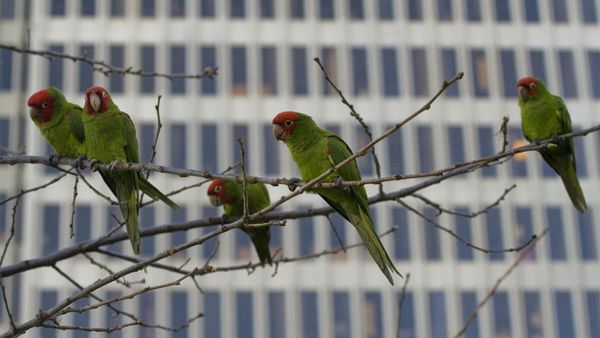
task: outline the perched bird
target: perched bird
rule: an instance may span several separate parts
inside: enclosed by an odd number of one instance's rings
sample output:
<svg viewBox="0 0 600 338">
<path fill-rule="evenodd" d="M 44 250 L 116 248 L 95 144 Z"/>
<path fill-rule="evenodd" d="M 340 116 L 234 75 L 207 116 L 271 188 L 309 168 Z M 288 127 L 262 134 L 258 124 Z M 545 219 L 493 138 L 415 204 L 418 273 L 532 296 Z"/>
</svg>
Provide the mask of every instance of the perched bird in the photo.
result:
<svg viewBox="0 0 600 338">
<path fill-rule="evenodd" d="M 114 170 L 104 171 L 100 169 L 100 175 L 118 200 L 121 212 L 125 220 L 130 240 L 135 254 L 140 254 L 140 242 L 138 224 L 138 198 L 140 189 L 152 198 L 161 200 L 172 208 L 180 207 L 172 201 L 149 182 L 141 176 L 139 172 L 133 171 L 118 170 L 119 162 L 139 162 L 138 144 L 135 127 L 128 114 L 121 112 L 108 93 L 103 87 L 90 87 L 85 94 L 85 102 L 82 120 L 86 138 L 87 157 L 91 160 L 98 161 L 102 163 L 110 163 Z"/>
<path fill-rule="evenodd" d="M 63 94 L 59 89 L 52 87 L 48 87 L 31 95 L 27 103 L 29 107 L 29 115 L 44 137 L 54 150 L 56 155 L 74 158 L 85 156 L 86 152 L 85 143 L 84 128 L 81 120 L 82 108 L 75 104 L 68 102 Z"/>
<path fill-rule="evenodd" d="M 531 142 L 552 138 L 558 135 L 572 132 L 572 126 L 570 116 L 564 101 L 558 96 L 554 95 L 548 91 L 545 85 L 541 80 L 534 77 L 525 77 L 517 81 L 517 86 L 521 111 L 522 128 L 525 138 Z M 544 148 L 539 151 L 543 158 L 561 178 L 573 205 L 579 211 L 584 213 L 587 209 L 587 205 L 576 174 L 576 164 L 574 151 L 573 140 L 569 138 L 555 142 L 556 146 Z"/>
<path fill-rule="evenodd" d="M 302 180 L 307 182 L 315 178 L 352 155 L 352 151 L 344 141 L 331 132 L 321 129 L 310 116 L 297 112 L 288 111 L 279 113 L 273 120 L 273 132 L 276 139 L 284 142 L 288 147 L 294 160 L 299 168 Z M 383 246 L 376 232 L 370 214 L 368 201 L 366 192 L 363 186 L 358 185 L 341 188 L 315 188 L 310 191 L 318 194 L 332 207 L 354 226 L 371 255 L 388 280 L 393 286 L 393 280 L 390 270 L 401 276 Z M 346 181 L 353 181 L 362 180 L 356 161 L 353 160 L 320 182 L 336 182 L 340 178 Z"/>
<path fill-rule="evenodd" d="M 229 216 L 243 216 L 244 212 L 243 199 L 243 185 L 230 181 L 224 181 L 220 179 L 213 180 L 208 188 L 207 194 L 211 203 L 215 206 L 223 205 L 224 213 Z M 272 259 L 269 247 L 270 237 L 270 232 L 269 227 L 242 227 L 241 229 L 249 236 L 254 246 L 262 266 L 266 263 L 272 266 Z M 263 183 L 257 183 L 255 184 L 247 184 L 248 208 L 248 214 L 254 213 L 266 207 L 270 204 L 269 192 Z"/>
</svg>

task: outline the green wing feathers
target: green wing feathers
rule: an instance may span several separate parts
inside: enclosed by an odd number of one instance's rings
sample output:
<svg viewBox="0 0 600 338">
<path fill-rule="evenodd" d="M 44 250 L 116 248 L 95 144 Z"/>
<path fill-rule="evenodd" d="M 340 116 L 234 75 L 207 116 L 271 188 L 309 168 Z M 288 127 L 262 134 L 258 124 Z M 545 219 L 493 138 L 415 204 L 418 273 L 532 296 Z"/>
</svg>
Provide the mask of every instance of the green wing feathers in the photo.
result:
<svg viewBox="0 0 600 338">
<path fill-rule="evenodd" d="M 577 210 L 584 213 L 587 209 L 587 204 L 576 173 L 575 157 L 572 152 L 572 144 L 567 144 L 565 140 L 565 143 L 559 145 L 557 149 L 550 149 L 540 152 L 545 161 L 547 162 L 560 177 L 564 185 L 570 199 Z"/>
<path fill-rule="evenodd" d="M 139 186 L 142 191 L 153 199 L 159 199 L 170 207 L 174 209 L 178 209 L 179 205 L 174 202 L 168 197 L 165 195 L 157 188 L 144 178 L 139 175 Z"/>
<path fill-rule="evenodd" d="M 118 198 L 120 209 L 125 220 L 127 230 L 133 250 L 137 256 L 140 252 L 140 237 L 138 225 L 138 197 L 136 180 L 131 177 L 128 178 L 123 177 L 112 181 L 117 183 L 115 185 L 117 200 Z M 119 175 L 120 176 L 134 176 L 126 172 L 122 172 L 118 173 L 112 173 L 108 175 L 112 177 Z"/>
</svg>

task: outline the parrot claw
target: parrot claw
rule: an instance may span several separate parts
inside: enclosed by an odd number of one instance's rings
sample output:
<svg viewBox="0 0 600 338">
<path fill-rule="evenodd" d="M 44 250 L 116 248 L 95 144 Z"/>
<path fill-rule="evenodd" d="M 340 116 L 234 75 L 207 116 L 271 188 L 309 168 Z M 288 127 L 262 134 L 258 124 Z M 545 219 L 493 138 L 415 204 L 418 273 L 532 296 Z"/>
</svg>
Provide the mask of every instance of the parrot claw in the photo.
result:
<svg viewBox="0 0 600 338">
<path fill-rule="evenodd" d="M 344 181 L 342 177 L 341 176 L 337 176 L 334 183 L 337 188 L 341 188 L 343 183 L 344 183 Z"/>
<path fill-rule="evenodd" d="M 87 159 L 85 155 L 82 155 L 78 157 L 75 162 L 75 167 L 76 167 L 81 170 L 82 169 L 84 169 L 83 163 L 82 162 Z"/>
<path fill-rule="evenodd" d="M 62 156 L 56 153 L 49 156 L 49 161 L 51 165 L 56 166 L 58 165 L 58 163 L 62 157 Z"/>
<path fill-rule="evenodd" d="M 295 191 L 295 190 L 302 181 L 298 178 L 290 178 L 288 181 L 287 185 L 290 191 Z"/>
<path fill-rule="evenodd" d="M 109 170 L 113 171 L 121 168 L 122 166 L 121 162 L 117 160 L 113 161 L 109 164 Z"/>
<path fill-rule="evenodd" d="M 91 159 L 89 162 L 89 167 L 92 172 L 96 172 L 98 169 L 97 170 L 97 166 L 100 162 L 99 161 L 95 159 Z"/>
</svg>

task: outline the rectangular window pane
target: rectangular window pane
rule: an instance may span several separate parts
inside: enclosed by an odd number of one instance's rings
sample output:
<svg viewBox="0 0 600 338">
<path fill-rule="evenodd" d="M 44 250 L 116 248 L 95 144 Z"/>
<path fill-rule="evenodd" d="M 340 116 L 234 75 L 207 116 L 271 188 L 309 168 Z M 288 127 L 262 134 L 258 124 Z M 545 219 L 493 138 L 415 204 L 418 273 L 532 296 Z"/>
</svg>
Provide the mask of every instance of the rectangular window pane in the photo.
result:
<svg viewBox="0 0 600 338">
<path fill-rule="evenodd" d="M 52 60 L 48 61 L 48 86 L 53 86 L 59 88 L 63 88 L 64 61 L 64 59 L 60 58 L 55 58 Z M 50 45 L 49 48 L 50 51 L 58 53 L 64 53 L 64 45 Z"/>
<path fill-rule="evenodd" d="M 249 235 L 242 231 L 235 231 L 234 234 L 235 241 L 234 252 L 234 257 L 241 261 L 247 262 L 252 260 L 252 254 L 254 250 Z"/>
<path fill-rule="evenodd" d="M 4 238 L 6 234 L 5 233 L 7 230 L 7 205 L 5 202 L 4 204 L 0 204 L 0 238 Z M 0 201 L 4 201 L 7 197 L 5 193 L 0 192 Z"/>
<path fill-rule="evenodd" d="M 452 1 L 450 0 L 437 0 L 437 16 L 438 20 L 442 22 L 445 21 L 452 21 L 453 17 L 452 16 Z"/>
<path fill-rule="evenodd" d="M 110 16 L 113 17 L 123 17 L 125 14 L 125 0 L 111 0 L 110 5 Z"/>
<path fill-rule="evenodd" d="M 449 154 L 449 159 L 451 164 L 455 164 L 465 162 L 466 158 L 465 153 L 465 146 L 464 141 L 463 130 L 461 126 L 447 126 L 447 138 Z"/>
<path fill-rule="evenodd" d="M 490 92 L 489 88 L 488 65 L 487 67 L 486 52 L 482 49 L 474 49 L 470 51 L 471 67 L 472 67 L 473 95 L 476 97 L 488 97 Z"/>
<path fill-rule="evenodd" d="M 500 51 L 501 74 L 503 82 L 503 96 L 507 98 L 514 98 L 518 95 L 516 95 L 515 85 L 517 81 L 517 77 L 516 62 L 515 57 L 514 50 L 502 49 Z"/>
<path fill-rule="evenodd" d="M 407 0 L 407 9 L 408 19 L 411 21 L 415 21 L 422 20 L 423 18 L 422 4 L 420 0 Z"/>
<path fill-rule="evenodd" d="M 154 143 L 155 133 L 155 129 L 154 124 L 146 122 L 141 124 L 138 130 L 138 137 L 139 143 L 138 141 L 140 157 L 142 163 L 149 162 L 151 158 L 152 154 L 152 147 Z"/>
<path fill-rule="evenodd" d="M 531 209 L 527 207 L 519 207 L 515 209 L 516 219 L 516 227 L 514 231 L 515 237 L 519 244 L 525 243 L 531 239 L 534 234 L 533 223 Z M 525 259 L 528 260 L 534 260 L 536 257 L 536 253 L 532 249 L 527 255 Z"/>
<path fill-rule="evenodd" d="M 539 292 L 535 291 L 526 291 L 523 298 L 524 300 L 526 332 L 526 337 L 543 337 L 542 316 L 541 311 L 540 300 L 540 296 Z"/>
<path fill-rule="evenodd" d="M 504 248 L 502 227 L 501 216 L 499 209 L 490 209 L 485 215 L 486 230 L 487 243 L 487 247 L 491 249 L 497 249 Z M 505 257 L 503 252 L 493 252 L 488 255 L 489 260 L 496 261 L 501 260 Z"/>
<path fill-rule="evenodd" d="M 66 0 L 51 0 L 50 3 L 50 15 L 53 16 L 64 16 L 66 12 Z"/>
<path fill-rule="evenodd" d="M 47 255 L 57 250 L 59 246 L 59 227 L 60 207 L 57 205 L 44 205 L 43 208 L 42 218 L 43 222 L 43 232 L 44 236 L 41 237 L 42 245 L 42 254 Z"/>
<path fill-rule="evenodd" d="M 199 9 L 199 15 L 204 18 L 211 18 L 215 17 L 215 0 L 199 0 L 200 4 Z"/>
<path fill-rule="evenodd" d="M 557 324 L 558 328 L 557 337 L 575 337 L 575 332 L 574 327 L 572 310 L 571 303 L 571 294 L 567 291 L 555 291 L 554 296 L 556 315 L 555 321 Z"/>
<path fill-rule="evenodd" d="M 242 46 L 235 46 L 231 48 L 231 62 L 232 76 L 231 80 L 232 82 L 231 93 L 234 95 L 247 95 L 247 69 L 246 52 L 246 48 Z"/>
<path fill-rule="evenodd" d="M 0 118 L 0 149 L 0 153 L 2 149 L 9 149 L 10 147 L 10 133 L 9 135 L 10 129 L 10 120 L 7 118 Z"/>
<path fill-rule="evenodd" d="M 332 224 L 331 225 L 337 233 L 337 237 L 332 228 L 329 232 L 330 234 L 330 248 L 335 249 L 340 248 L 344 245 L 347 245 L 346 241 L 347 237 L 347 225 L 345 220 L 342 216 L 337 213 L 333 213 L 328 216 Z M 341 252 L 334 257 L 335 258 L 341 257 L 345 257 L 345 253 Z M 340 239 L 343 242 L 340 245 Z"/>
<path fill-rule="evenodd" d="M 0 91 L 7 91 L 11 89 L 12 77 L 12 69 L 13 67 L 12 62 L 12 58 L 13 52 L 9 50 L 5 49 L 0 49 Z"/>
<path fill-rule="evenodd" d="M 189 317 L 187 308 L 188 304 L 188 297 L 185 291 L 171 291 L 171 308 L 170 312 L 171 316 L 171 327 L 178 327 L 183 324 L 187 321 Z M 169 335 L 174 338 L 187 338 L 190 330 L 186 328 L 180 330 Z"/>
<path fill-rule="evenodd" d="M 364 18 L 363 0 L 349 0 L 349 18 L 352 20 L 363 20 Z"/>
<path fill-rule="evenodd" d="M 216 48 L 213 46 L 204 46 L 200 48 L 200 69 L 204 70 L 208 68 L 214 69 L 217 65 L 216 56 Z M 202 94 L 215 95 L 217 92 L 217 78 L 213 77 L 212 79 L 204 79 L 200 80 L 200 86 Z"/>
<path fill-rule="evenodd" d="M 86 241 L 91 239 L 91 234 L 92 210 L 90 205 L 77 205 L 74 223 L 75 229 L 75 241 L 79 243 L 80 242 Z M 0 212 L 0 218 L 2 215 Z"/>
<path fill-rule="evenodd" d="M 122 45 L 111 45 L 109 50 L 109 54 L 110 64 L 115 67 L 122 69 L 125 68 L 125 47 Z M 124 76 L 119 74 L 111 74 L 109 78 L 109 84 L 110 92 L 114 94 L 124 92 Z"/>
<path fill-rule="evenodd" d="M 435 338 L 443 338 L 448 336 L 447 328 L 446 323 L 445 299 L 443 291 L 432 291 L 428 293 L 429 317 L 429 326 L 431 330 L 431 334 L 430 337 Z"/>
<path fill-rule="evenodd" d="M 315 233 L 314 218 L 302 218 L 298 220 L 299 225 L 298 230 L 298 241 L 299 255 L 303 256 L 308 255 L 315 252 Z"/>
<path fill-rule="evenodd" d="M 187 144 L 186 125 L 182 123 L 174 123 L 169 126 L 170 144 L 170 160 L 171 166 L 178 168 L 187 168 Z"/>
<path fill-rule="evenodd" d="M 539 10 L 538 0 L 523 0 L 523 4 L 525 21 L 529 23 L 537 23 L 540 21 Z"/>
<path fill-rule="evenodd" d="M 574 148 L 575 152 L 576 168 L 577 175 L 580 179 L 588 177 L 588 168 L 587 164 L 585 160 L 586 159 L 585 152 L 585 138 L 581 137 L 573 138 Z M 578 126 L 573 126 L 573 131 L 576 132 L 581 130 L 582 128 Z"/>
<path fill-rule="evenodd" d="M 464 291 L 460 293 L 460 297 L 462 317 L 462 322 L 466 322 L 470 316 L 472 312 L 476 309 L 477 305 L 477 297 L 475 292 L 471 291 Z M 469 326 L 466 331 L 464 335 L 465 338 L 479 338 L 479 322 L 477 316 L 473 321 Z"/>
<path fill-rule="evenodd" d="M 187 209 L 185 206 L 181 206 L 177 209 L 170 209 L 170 222 L 174 224 L 182 223 L 187 220 Z M 171 234 L 171 238 L 170 245 L 172 247 L 177 246 L 183 244 L 187 241 L 187 231 L 179 231 Z M 179 255 L 186 257 L 188 251 L 184 251 L 179 253 Z"/>
<path fill-rule="evenodd" d="M 379 0 L 378 3 L 378 16 L 380 20 L 393 20 L 394 18 L 394 5 L 392 0 Z"/>
<path fill-rule="evenodd" d="M 592 216 L 592 210 L 589 210 L 585 213 L 577 213 L 577 224 L 579 239 L 579 245 L 577 246 L 579 250 L 579 255 L 580 259 L 586 261 L 593 260 L 597 259 L 597 253 L 595 239 L 595 231 L 594 222 Z"/>
<path fill-rule="evenodd" d="M 595 0 L 581 0 L 580 2 L 580 6 L 582 21 L 586 24 L 594 24 L 598 22 L 597 18 L 596 5 Z"/>
<path fill-rule="evenodd" d="M 426 96 L 429 94 L 428 83 L 428 78 L 426 54 L 426 50 L 423 48 L 412 48 L 411 51 L 411 57 L 412 69 L 413 95 L 416 96 Z"/>
<path fill-rule="evenodd" d="M 493 155 L 496 152 L 494 143 L 496 139 L 495 134 L 491 127 L 485 126 L 481 126 L 477 128 L 479 152 L 479 156 L 482 157 Z M 497 170 L 495 166 L 489 167 L 484 167 L 479 170 L 482 177 L 495 177 L 497 174 Z"/>
<path fill-rule="evenodd" d="M 307 63 L 306 48 L 302 47 L 294 47 L 291 49 L 292 57 L 292 88 L 293 94 L 301 96 L 308 95 L 308 84 Z"/>
<path fill-rule="evenodd" d="M 336 51 L 334 47 L 323 47 L 321 50 L 322 57 L 321 58 L 321 62 L 327 72 L 329 76 L 335 83 L 337 80 L 337 64 Z M 322 89 L 322 95 L 335 95 L 337 94 L 331 86 L 324 77 L 321 77 Z"/>
<path fill-rule="evenodd" d="M 40 293 L 40 309 L 47 310 L 57 305 L 58 301 L 58 295 L 57 291 L 49 290 L 42 290 Z M 42 338 L 46 338 L 57 337 L 57 330 L 48 328 L 40 328 L 38 332 Z"/>
<path fill-rule="evenodd" d="M 441 48 L 441 60 L 443 79 L 445 80 L 450 79 L 458 73 L 456 53 L 455 49 L 447 48 Z M 445 91 L 444 95 L 448 97 L 459 97 L 459 83 L 457 83 L 449 87 Z"/>
<path fill-rule="evenodd" d="M 387 143 L 387 151 L 388 173 L 391 174 L 401 174 L 405 172 L 404 157 L 403 158 L 404 152 L 402 151 L 403 139 L 403 133 L 402 129 L 399 129 L 388 137 L 383 141 Z M 386 129 L 390 127 L 391 126 L 386 126 Z"/>
<path fill-rule="evenodd" d="M 155 209 L 153 205 L 152 205 L 139 209 L 139 223 L 140 229 L 145 229 L 150 228 L 156 226 Z M 142 237 L 140 242 L 141 248 L 141 255 L 148 257 L 152 256 L 156 253 L 155 242 L 155 236 L 148 236 Z"/>
<path fill-rule="evenodd" d="M 588 328 L 589 332 L 588 336 L 589 338 L 596 337 L 600 337 L 600 321 L 597 319 L 600 318 L 600 291 L 588 291 L 586 293 L 587 317 Z"/>
<path fill-rule="evenodd" d="M 140 0 L 140 13 L 142 17 L 154 17 L 155 15 L 155 0 Z"/>
<path fill-rule="evenodd" d="M 199 164 L 203 170 L 206 170 L 212 172 L 216 172 L 218 169 L 218 154 L 214 149 L 218 149 L 217 128 L 216 124 L 211 124 L 205 123 L 200 126 L 200 132 L 201 148 L 200 146 L 202 152 L 200 157 L 201 161 Z"/>
<path fill-rule="evenodd" d="M 286 337 L 285 304 L 285 293 L 282 291 L 269 291 L 268 294 L 268 309 L 269 313 L 268 317 L 269 333 L 269 338 L 282 338 Z"/>
<path fill-rule="evenodd" d="M 261 93 L 264 95 L 277 95 L 277 70 L 276 47 L 261 47 L 261 67 L 262 71 L 261 75 L 262 85 L 262 89 Z"/>
<path fill-rule="evenodd" d="M 79 92 L 83 93 L 90 87 L 94 84 L 94 74 L 93 67 L 88 64 L 80 62 L 78 63 L 79 67 L 78 86 Z M 94 59 L 94 45 L 81 45 L 79 49 L 79 55 L 90 59 Z"/>
<path fill-rule="evenodd" d="M 480 22 L 481 20 L 481 9 L 480 0 L 465 0 L 465 6 L 464 4 L 465 11 L 465 15 L 468 22 Z"/>
<path fill-rule="evenodd" d="M 515 177 L 523 178 L 528 176 L 528 173 L 526 159 L 528 155 L 516 155 L 510 163 L 511 175 Z M 523 138 L 522 132 L 520 126 L 510 126 L 508 129 L 508 137 L 509 145 L 513 148 L 525 145 L 529 142 Z"/>
<path fill-rule="evenodd" d="M 530 72 L 532 75 L 541 79 L 548 85 L 549 84 L 547 80 L 544 54 L 544 50 L 530 50 L 529 52 Z"/>
<path fill-rule="evenodd" d="M 233 124 L 233 139 L 235 140 L 233 143 L 233 153 L 235 157 L 231 163 L 238 163 L 241 159 L 241 152 L 237 140 L 241 138 L 244 142 L 245 146 L 245 164 L 246 168 L 251 168 L 252 156 L 253 153 L 251 148 L 248 147 L 249 133 L 247 124 Z M 236 172 L 240 172 L 238 169 Z"/>
<path fill-rule="evenodd" d="M 106 228 L 104 234 L 114 230 L 114 228 L 119 225 L 115 219 L 119 220 L 119 223 L 123 219 L 120 211 L 117 206 L 110 206 L 106 208 Z M 111 244 L 107 247 L 110 251 L 119 253 L 123 253 L 123 245 L 126 244 L 128 245 L 128 248 L 131 248 L 130 244 L 123 241 L 122 242 L 118 242 Z M 128 251 L 129 254 L 132 251 Z"/>
<path fill-rule="evenodd" d="M 314 291 L 304 291 L 300 293 L 301 309 L 301 332 L 303 337 L 319 337 L 319 318 L 317 298 L 317 293 Z"/>
<path fill-rule="evenodd" d="M 156 323 L 156 317 L 155 313 L 156 309 L 155 293 L 142 293 L 137 297 L 138 303 L 138 309 L 137 313 L 140 319 L 145 323 Z M 139 328 L 138 337 L 140 338 L 155 337 L 155 333 L 154 328 L 141 326 Z"/>
<path fill-rule="evenodd" d="M 333 291 L 333 316 L 334 322 L 333 326 L 334 334 L 334 338 L 342 338 L 351 337 L 350 307 L 350 300 L 348 292 L 344 291 Z"/>
<path fill-rule="evenodd" d="M 548 243 L 549 255 L 552 260 L 566 260 L 566 250 L 564 240 L 563 220 L 562 215 L 562 210 L 558 207 L 546 207 L 546 218 L 549 229 L 548 235 L 550 236 Z"/>
<path fill-rule="evenodd" d="M 204 338 L 219 338 L 222 336 L 221 331 L 221 318 L 220 314 L 221 310 L 221 301 L 219 292 L 215 291 L 209 291 L 204 293 L 204 308 L 203 315 Z"/>
<path fill-rule="evenodd" d="M 278 175 L 280 170 L 279 166 L 279 162 L 280 154 L 279 152 L 281 147 L 272 140 L 273 137 L 271 124 L 265 124 L 262 129 L 264 149 L 264 162 L 263 171 L 266 175 L 270 176 L 274 176 Z"/>
<path fill-rule="evenodd" d="M 3 19 L 13 19 L 15 16 L 15 0 L 3 0 L 1 1 L 0 2 L 0 18 Z"/>
<path fill-rule="evenodd" d="M 202 257 L 206 258 L 210 257 L 213 252 L 218 244 L 218 238 L 211 238 L 203 244 L 201 249 L 202 253 Z M 216 217 L 221 216 L 221 210 L 216 208 L 212 206 L 206 206 L 201 209 L 202 210 L 201 217 L 205 218 Z M 202 230 L 202 235 L 205 235 L 217 229 L 217 226 L 213 226 L 209 227 L 205 227 L 203 232 Z M 218 250 L 215 254 L 213 259 L 218 259 L 219 255 Z M 205 319 L 208 320 L 208 319 L 205 313 Z"/>
<path fill-rule="evenodd" d="M 72 324 L 79 327 L 90 327 L 90 319 L 91 315 L 89 311 L 88 312 L 78 313 L 73 313 L 72 320 Z M 85 307 L 89 305 L 89 298 L 83 298 L 76 301 L 73 306 L 75 308 L 81 308 Z M 74 331 L 72 338 L 86 338 L 90 337 L 90 332 L 82 331 Z"/>
<path fill-rule="evenodd" d="M 433 171 L 435 166 L 434 148 L 433 143 L 433 134 L 431 126 L 418 126 L 416 130 L 417 134 L 418 152 L 418 157 L 419 171 L 423 173 Z"/>
<path fill-rule="evenodd" d="M 364 156 L 362 156 L 356 159 L 356 161 L 359 167 L 359 170 L 363 178 L 375 175 L 374 161 L 372 151 L 370 151 Z M 370 142 L 367 134 L 362 126 L 356 125 L 354 128 L 354 138 L 356 146 L 356 149 L 360 149 Z M 371 131 L 373 126 L 368 126 Z"/>
<path fill-rule="evenodd" d="M 587 52 L 588 57 L 589 69 L 588 76 L 589 74 L 589 79 L 591 86 L 591 93 L 593 98 L 598 99 L 600 98 L 600 77 L 593 75 L 596 74 L 600 74 L 600 51 L 596 50 L 592 50 Z"/>
<path fill-rule="evenodd" d="M 295 19 L 303 19 L 305 15 L 304 4 L 304 0 L 290 0 L 290 4 L 289 2 L 290 8 L 290 18 Z"/>
<path fill-rule="evenodd" d="M 394 233 L 394 258 L 397 260 L 408 260 L 410 257 L 410 235 L 409 230 L 407 213 L 406 209 L 397 207 L 393 207 L 392 210 L 393 224 L 397 227 Z"/>
<path fill-rule="evenodd" d="M 372 338 L 383 338 L 383 324 L 382 311 L 381 294 L 378 292 L 366 292 L 364 295 L 364 302 L 365 302 L 363 310 L 364 314 L 365 324 L 364 326 L 366 333 L 365 337 Z"/>
<path fill-rule="evenodd" d="M 245 15 L 245 0 L 230 0 L 230 14 L 231 18 L 243 18 Z"/>
<path fill-rule="evenodd" d="M 95 0 L 80 0 L 80 14 L 83 16 L 94 16 L 95 14 L 95 4 L 96 6 Z"/>
<path fill-rule="evenodd" d="M 422 226 L 424 230 L 425 248 L 425 258 L 430 261 L 441 260 L 440 235 L 440 231 L 423 219 L 422 221 Z M 435 209 L 431 207 L 427 207 L 423 209 L 424 215 L 429 219 L 437 223 L 437 213 Z"/>
<path fill-rule="evenodd" d="M 454 216 L 456 231 L 457 235 L 461 238 L 470 243 L 473 242 L 471 230 L 471 219 L 467 217 L 461 216 Z M 459 261 L 467 261 L 473 259 L 473 249 L 463 244 L 458 241 L 454 241 L 456 249 L 456 256 Z M 469 212 L 468 208 L 464 207 L 458 207 L 455 211 L 462 214 L 468 214 Z"/>
<path fill-rule="evenodd" d="M 140 61 L 143 72 L 150 73 L 155 72 L 155 47 L 150 45 L 142 45 L 140 48 Z M 139 82 L 140 90 L 141 94 L 151 94 L 155 92 L 155 77 L 141 77 Z"/>
<path fill-rule="evenodd" d="M 326 20 L 335 18 L 334 17 L 334 0 L 319 0 L 319 17 Z"/>
<path fill-rule="evenodd" d="M 174 18 L 180 18 L 185 16 L 185 0 L 172 0 L 169 2 L 170 6 L 170 16 Z"/>
<path fill-rule="evenodd" d="M 552 0 L 552 7 L 551 5 L 552 15 L 553 21 L 557 23 L 564 23 L 568 22 L 568 18 L 567 5 L 565 0 Z"/>
<path fill-rule="evenodd" d="M 492 299 L 493 321 L 493 336 L 498 337 L 512 337 L 511 328 L 510 311 L 508 293 L 505 291 L 498 291 Z"/>
<path fill-rule="evenodd" d="M 383 92 L 384 97 L 394 97 L 400 95 L 400 89 L 398 72 L 397 55 L 395 48 L 385 48 L 385 47 L 381 49 L 381 73 Z"/>
<path fill-rule="evenodd" d="M 576 76 L 576 72 L 574 64 L 575 62 L 573 52 L 569 50 L 559 50 L 558 54 L 560 73 L 560 79 L 562 87 L 561 90 L 561 96 L 565 98 L 574 98 L 578 96 L 578 92 Z"/>
<path fill-rule="evenodd" d="M 274 0 L 260 0 L 260 10 L 261 18 L 273 18 L 274 16 Z"/>
<path fill-rule="evenodd" d="M 236 302 L 236 315 L 237 319 L 236 336 L 238 338 L 249 338 L 254 337 L 253 332 L 253 311 L 252 306 L 253 298 L 251 292 L 236 292 L 235 298 Z"/>
<path fill-rule="evenodd" d="M 186 51 L 185 46 L 170 46 L 170 72 L 173 74 L 185 74 L 186 70 Z M 186 80 L 180 78 L 169 81 L 170 87 L 170 93 L 175 94 L 185 94 L 186 90 Z"/>
<path fill-rule="evenodd" d="M 415 304 L 413 292 L 407 291 L 404 296 L 405 297 L 403 302 L 401 312 L 401 319 L 399 325 L 399 337 L 406 338 L 417 338 L 416 325 L 414 302 Z M 398 304 L 402 296 L 402 295 L 399 291 L 396 298 Z"/>
<path fill-rule="evenodd" d="M 511 20 L 510 13 L 509 0 L 495 0 L 495 17 L 497 22 L 508 22 Z"/>
</svg>

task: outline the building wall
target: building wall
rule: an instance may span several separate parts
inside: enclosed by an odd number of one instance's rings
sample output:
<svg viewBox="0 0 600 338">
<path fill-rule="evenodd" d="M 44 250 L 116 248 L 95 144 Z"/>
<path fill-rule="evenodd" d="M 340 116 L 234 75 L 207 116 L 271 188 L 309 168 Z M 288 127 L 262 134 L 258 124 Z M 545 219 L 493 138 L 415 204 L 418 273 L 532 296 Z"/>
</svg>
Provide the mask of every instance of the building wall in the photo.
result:
<svg viewBox="0 0 600 338">
<path fill-rule="evenodd" d="M 162 95 L 160 110 L 164 125 L 155 162 L 176 167 L 219 171 L 240 160 L 236 137 L 246 139 L 250 173 L 263 176 L 289 177 L 299 175 L 286 149 L 272 138 L 270 121 L 277 111 L 292 109 L 309 113 L 323 126 L 340 134 L 355 150 L 368 142 L 362 131 L 325 81 L 312 58 L 318 56 L 377 136 L 421 106 L 445 80 L 462 70 L 466 76 L 419 118 L 376 147 L 383 164 L 384 175 L 424 172 L 501 151 L 501 139 L 496 133 L 504 116 L 510 116 L 509 133 L 511 144 L 522 142 L 514 83 L 526 73 L 542 77 L 552 91 L 566 98 L 576 129 L 596 124 L 600 95 L 600 42 L 597 38 L 599 2 L 592 0 L 519 1 L 379 0 L 201 1 L 0 0 L 0 42 L 19 45 L 28 38 L 31 49 L 48 49 L 105 61 L 111 65 L 168 73 L 200 73 L 207 67 L 219 66 L 219 75 L 213 80 L 174 80 L 128 76 L 105 76 L 78 62 L 29 56 L 26 68 L 20 55 L 0 50 L 0 60 L 13 66 L 0 68 L 0 116 L 0 146 L 18 150 L 22 139 L 29 154 L 47 154 L 51 151 L 26 117 L 25 100 L 30 93 L 52 84 L 63 89 L 67 97 L 82 105 L 84 89 L 95 83 L 107 87 L 122 110 L 130 113 L 137 126 L 142 161 L 148 161 L 155 129 L 157 95 Z M 466 337 L 507 336 L 600 337 L 597 319 L 600 309 L 598 246 L 599 155 L 594 151 L 600 137 L 594 134 L 575 140 L 580 180 L 591 210 L 581 216 L 574 211 L 560 181 L 534 153 L 430 187 L 422 193 L 452 210 L 472 212 L 494 202 L 513 182 L 518 186 L 500 206 L 474 219 L 447 215 L 436 216 L 436 211 L 411 197 L 403 200 L 473 243 L 492 248 L 513 248 L 550 226 L 549 235 L 506 281 L 469 330 Z M 192 283 L 122 303 L 123 308 L 139 314 L 144 321 L 176 326 L 201 310 L 206 316 L 176 337 L 383 337 L 395 334 L 401 279 L 391 288 L 363 249 L 296 264 L 279 266 L 275 277 L 271 268 L 200 277 L 201 295 Z M 400 206 L 388 203 L 372 206 L 379 232 L 397 225 L 398 231 L 382 240 L 401 272 L 411 274 L 401 325 L 401 337 L 443 337 L 457 332 L 474 306 L 515 259 L 515 253 L 485 254 L 469 249 Z M 114 225 L 111 208 L 86 187 L 79 185 L 75 238 L 69 236 L 72 177 L 24 199 L 21 233 L 14 260 L 36 257 L 104 233 Z M 326 218 L 292 221 L 284 228 L 272 229 L 272 249 L 291 257 L 340 246 Z M 49 268 L 27 272 L 19 281 L 19 314 L 23 321 L 75 290 Z M 141 227 L 218 215 L 222 212 L 209 205 L 202 187 L 174 198 L 183 208 L 175 212 L 159 204 L 140 210 Z M 0 197 L 12 195 L 18 187 L 29 187 L 51 180 L 57 171 L 29 164 L 20 168 L 0 168 L 12 180 L 0 180 Z M 245 234 L 236 231 L 220 237 L 218 251 L 211 263 L 220 266 L 244 263 L 256 257 Z M 211 230 L 198 229 L 142 240 L 142 254 L 148 256 Z M 80 256 L 59 265 L 84 284 L 105 275 Z M 168 260 L 176 266 L 191 257 L 188 266 L 202 266 L 215 245 L 214 241 Z M 69 319 L 75 324 L 85 326 L 117 325 L 107 310 Z M 152 182 L 166 192 L 197 180 L 153 174 Z M 155 284 L 177 278 L 162 271 L 149 270 L 129 278 Z M 359 240 L 354 230 L 335 215 L 332 222 L 347 245 Z M 322 200 L 306 194 L 283 209 L 323 206 Z M 4 234 L 9 225 L 11 203 L 0 205 L 0 225 Z M 149 329 L 126 328 L 120 336 L 149 337 Z M 374 177 L 374 167 L 367 159 L 359 161 L 364 177 Z M 116 286 L 100 292 L 101 297 L 112 297 L 129 291 Z M 125 266 L 124 262 L 94 256 L 116 270 Z M 414 184 L 415 180 L 390 183 L 386 191 Z M 123 242 L 109 249 L 129 255 L 129 244 Z M 32 336 L 49 337 L 68 333 L 37 330 Z M 273 199 L 286 194 L 287 188 L 269 187 Z M 97 187 L 108 193 L 96 175 L 86 176 Z M 154 337 L 172 337 L 170 332 L 156 331 Z M 14 18 L 5 16 L 14 5 Z M 6 328 L 6 313 L 0 313 Z"/>
</svg>

